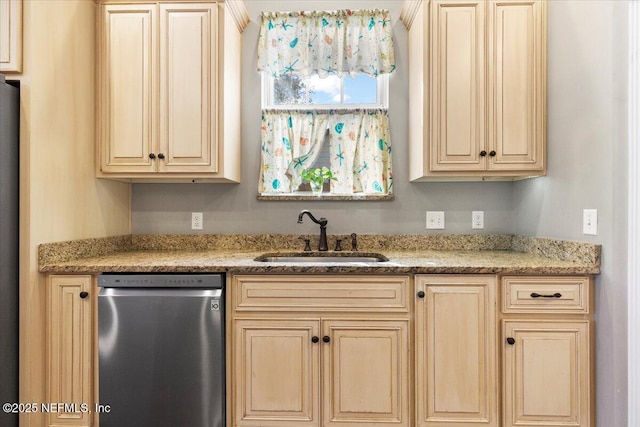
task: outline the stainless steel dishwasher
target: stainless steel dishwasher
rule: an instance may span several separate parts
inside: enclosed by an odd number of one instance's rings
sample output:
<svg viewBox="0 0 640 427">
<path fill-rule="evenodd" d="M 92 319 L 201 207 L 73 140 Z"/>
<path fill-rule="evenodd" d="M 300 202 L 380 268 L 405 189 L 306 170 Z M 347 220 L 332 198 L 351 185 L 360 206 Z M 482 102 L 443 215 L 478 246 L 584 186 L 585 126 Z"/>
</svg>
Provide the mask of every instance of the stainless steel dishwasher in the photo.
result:
<svg viewBox="0 0 640 427">
<path fill-rule="evenodd" d="M 98 299 L 99 365 L 99 403 L 103 409 L 99 416 L 101 427 L 225 427 L 225 419 L 224 274 L 183 275 L 179 274 L 101 274 L 99 280 L 100 291 Z"/>
</svg>

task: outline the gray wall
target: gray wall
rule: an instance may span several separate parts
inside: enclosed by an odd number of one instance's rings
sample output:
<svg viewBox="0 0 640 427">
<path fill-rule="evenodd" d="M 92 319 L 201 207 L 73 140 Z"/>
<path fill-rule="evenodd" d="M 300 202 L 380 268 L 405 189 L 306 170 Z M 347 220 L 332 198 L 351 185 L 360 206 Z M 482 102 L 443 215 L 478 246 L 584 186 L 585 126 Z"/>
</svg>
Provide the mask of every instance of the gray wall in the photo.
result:
<svg viewBox="0 0 640 427">
<path fill-rule="evenodd" d="M 242 117 L 243 122 L 242 143 L 242 184 L 142 184 L 133 186 L 132 203 L 132 232 L 137 233 L 191 233 L 191 212 L 204 212 L 204 233 L 310 233 L 316 231 L 313 224 L 296 225 L 298 211 L 309 208 L 313 213 L 329 218 L 328 233 L 425 233 L 425 211 L 430 210 L 442 210 L 446 212 L 446 233 L 471 233 L 471 210 L 485 210 L 485 232 L 508 233 L 513 229 L 512 210 L 512 183 L 408 183 L 408 166 L 408 82 L 407 31 L 399 19 L 401 2 L 376 0 L 300 1 L 282 0 L 278 1 L 248 0 L 247 5 L 252 21 L 243 34 Z M 390 113 L 393 154 L 395 200 L 384 202 L 282 202 L 256 200 L 260 159 L 260 76 L 256 69 L 260 10 L 325 10 L 330 7 L 358 9 L 387 7 L 391 11 L 397 70 L 390 78 Z"/>
<path fill-rule="evenodd" d="M 243 101 L 243 177 L 240 185 L 193 185 L 139 184 L 132 187 L 132 233 L 190 233 L 190 211 L 204 212 L 204 233 L 309 233 L 315 230 L 312 224 L 296 225 L 297 212 L 306 208 L 329 219 L 329 233 L 425 233 L 425 210 L 442 210 L 446 212 L 446 233 L 471 233 L 471 210 L 485 210 L 486 233 L 510 233 L 599 243 L 603 245 L 603 273 L 596 280 L 596 336 L 597 425 L 616 427 L 627 426 L 626 347 L 626 113 L 627 20 L 626 1 L 549 1 L 548 176 L 514 183 L 407 183 L 407 120 L 407 34 L 399 20 L 400 1 L 351 0 L 333 1 L 279 1 L 247 0 L 252 22 L 243 35 L 243 60 L 246 65 L 242 77 Z M 327 9 L 332 8 L 357 8 L 388 7 L 392 12 L 396 53 L 397 71 L 391 80 L 390 109 L 394 155 L 395 200 L 387 202 L 262 202 L 256 200 L 259 165 L 260 78 L 256 70 L 257 19 L 260 9 L 279 10 Z M 598 208 L 599 234 L 594 237 L 581 235 L 581 221 L 583 208 Z"/>
<path fill-rule="evenodd" d="M 515 183 L 513 197 L 513 230 L 516 234 L 595 242 L 603 245 L 602 274 L 596 278 L 596 354 L 597 426 L 627 426 L 627 243 L 626 239 L 627 221 L 627 41 L 628 18 L 626 1 L 549 1 L 548 88 L 548 144 L 549 172 L 546 178 Z M 583 208 L 598 208 L 598 236 L 582 236 L 581 221 Z"/>
</svg>

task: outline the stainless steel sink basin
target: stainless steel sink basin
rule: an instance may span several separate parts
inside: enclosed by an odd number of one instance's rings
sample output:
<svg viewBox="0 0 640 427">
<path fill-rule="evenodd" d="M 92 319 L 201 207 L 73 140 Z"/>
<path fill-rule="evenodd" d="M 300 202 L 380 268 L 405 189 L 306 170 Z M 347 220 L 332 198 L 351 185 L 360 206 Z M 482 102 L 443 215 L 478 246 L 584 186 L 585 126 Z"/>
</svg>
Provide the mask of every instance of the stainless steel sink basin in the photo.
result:
<svg viewBox="0 0 640 427">
<path fill-rule="evenodd" d="M 385 262 L 390 261 L 384 255 L 373 253 L 329 253 L 325 254 L 321 253 L 306 253 L 271 254 L 265 254 L 253 259 L 259 262 L 275 262 L 298 263 L 351 263 L 355 262 L 366 263 L 372 263 Z"/>
</svg>

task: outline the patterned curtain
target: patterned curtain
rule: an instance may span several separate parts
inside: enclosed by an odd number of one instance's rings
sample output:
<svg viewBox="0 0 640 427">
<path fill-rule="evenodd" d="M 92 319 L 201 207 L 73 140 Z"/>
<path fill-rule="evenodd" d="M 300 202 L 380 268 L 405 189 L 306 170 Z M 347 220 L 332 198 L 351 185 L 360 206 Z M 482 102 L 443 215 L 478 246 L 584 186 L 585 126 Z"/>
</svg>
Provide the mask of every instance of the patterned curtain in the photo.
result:
<svg viewBox="0 0 640 427">
<path fill-rule="evenodd" d="M 262 159 L 259 186 L 259 193 L 290 193 L 296 190 L 301 183 L 300 173 L 304 169 L 309 168 L 317 158 L 326 132 L 328 114 L 317 114 L 311 111 L 289 111 L 262 111 Z"/>
<path fill-rule="evenodd" d="M 258 45 L 258 71 L 264 71 L 276 78 L 289 73 L 307 75 L 316 72 L 323 77 L 332 73 L 339 75 L 346 71 L 352 75 L 359 73 L 376 76 L 393 72 L 395 68 L 391 23 L 388 10 L 363 10 L 359 11 L 342 10 L 333 12 L 263 12 Z"/>
<path fill-rule="evenodd" d="M 384 195 L 393 193 L 392 170 L 392 161 L 388 113 L 384 110 L 332 110 L 328 112 L 306 111 L 264 111 L 262 117 L 262 158 L 259 188 L 259 193 L 266 194 L 291 193 L 296 191 L 301 183 L 300 171 L 312 166 L 319 154 L 327 128 L 329 132 L 330 168 L 338 179 L 331 182 L 331 194 L 347 194 Z"/>
<path fill-rule="evenodd" d="M 331 181 L 331 192 L 337 194 L 392 194 L 392 167 L 389 122 L 388 113 L 384 110 L 369 111 L 365 110 L 356 111 L 332 112 L 328 120 L 329 130 L 331 170 L 337 177 L 337 181 Z"/>
</svg>

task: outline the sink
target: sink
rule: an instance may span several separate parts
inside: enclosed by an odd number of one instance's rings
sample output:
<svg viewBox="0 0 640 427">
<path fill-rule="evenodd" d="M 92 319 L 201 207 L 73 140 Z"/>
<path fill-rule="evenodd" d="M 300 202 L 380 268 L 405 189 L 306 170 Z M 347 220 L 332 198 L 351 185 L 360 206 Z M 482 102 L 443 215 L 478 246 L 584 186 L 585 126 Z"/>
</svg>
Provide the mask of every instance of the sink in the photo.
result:
<svg viewBox="0 0 640 427">
<path fill-rule="evenodd" d="M 381 254 L 373 253 L 316 253 L 303 253 L 269 254 L 262 254 L 253 260 L 260 262 L 275 262 L 298 263 L 351 263 L 355 262 L 366 263 L 388 262 L 388 258 Z"/>
</svg>

